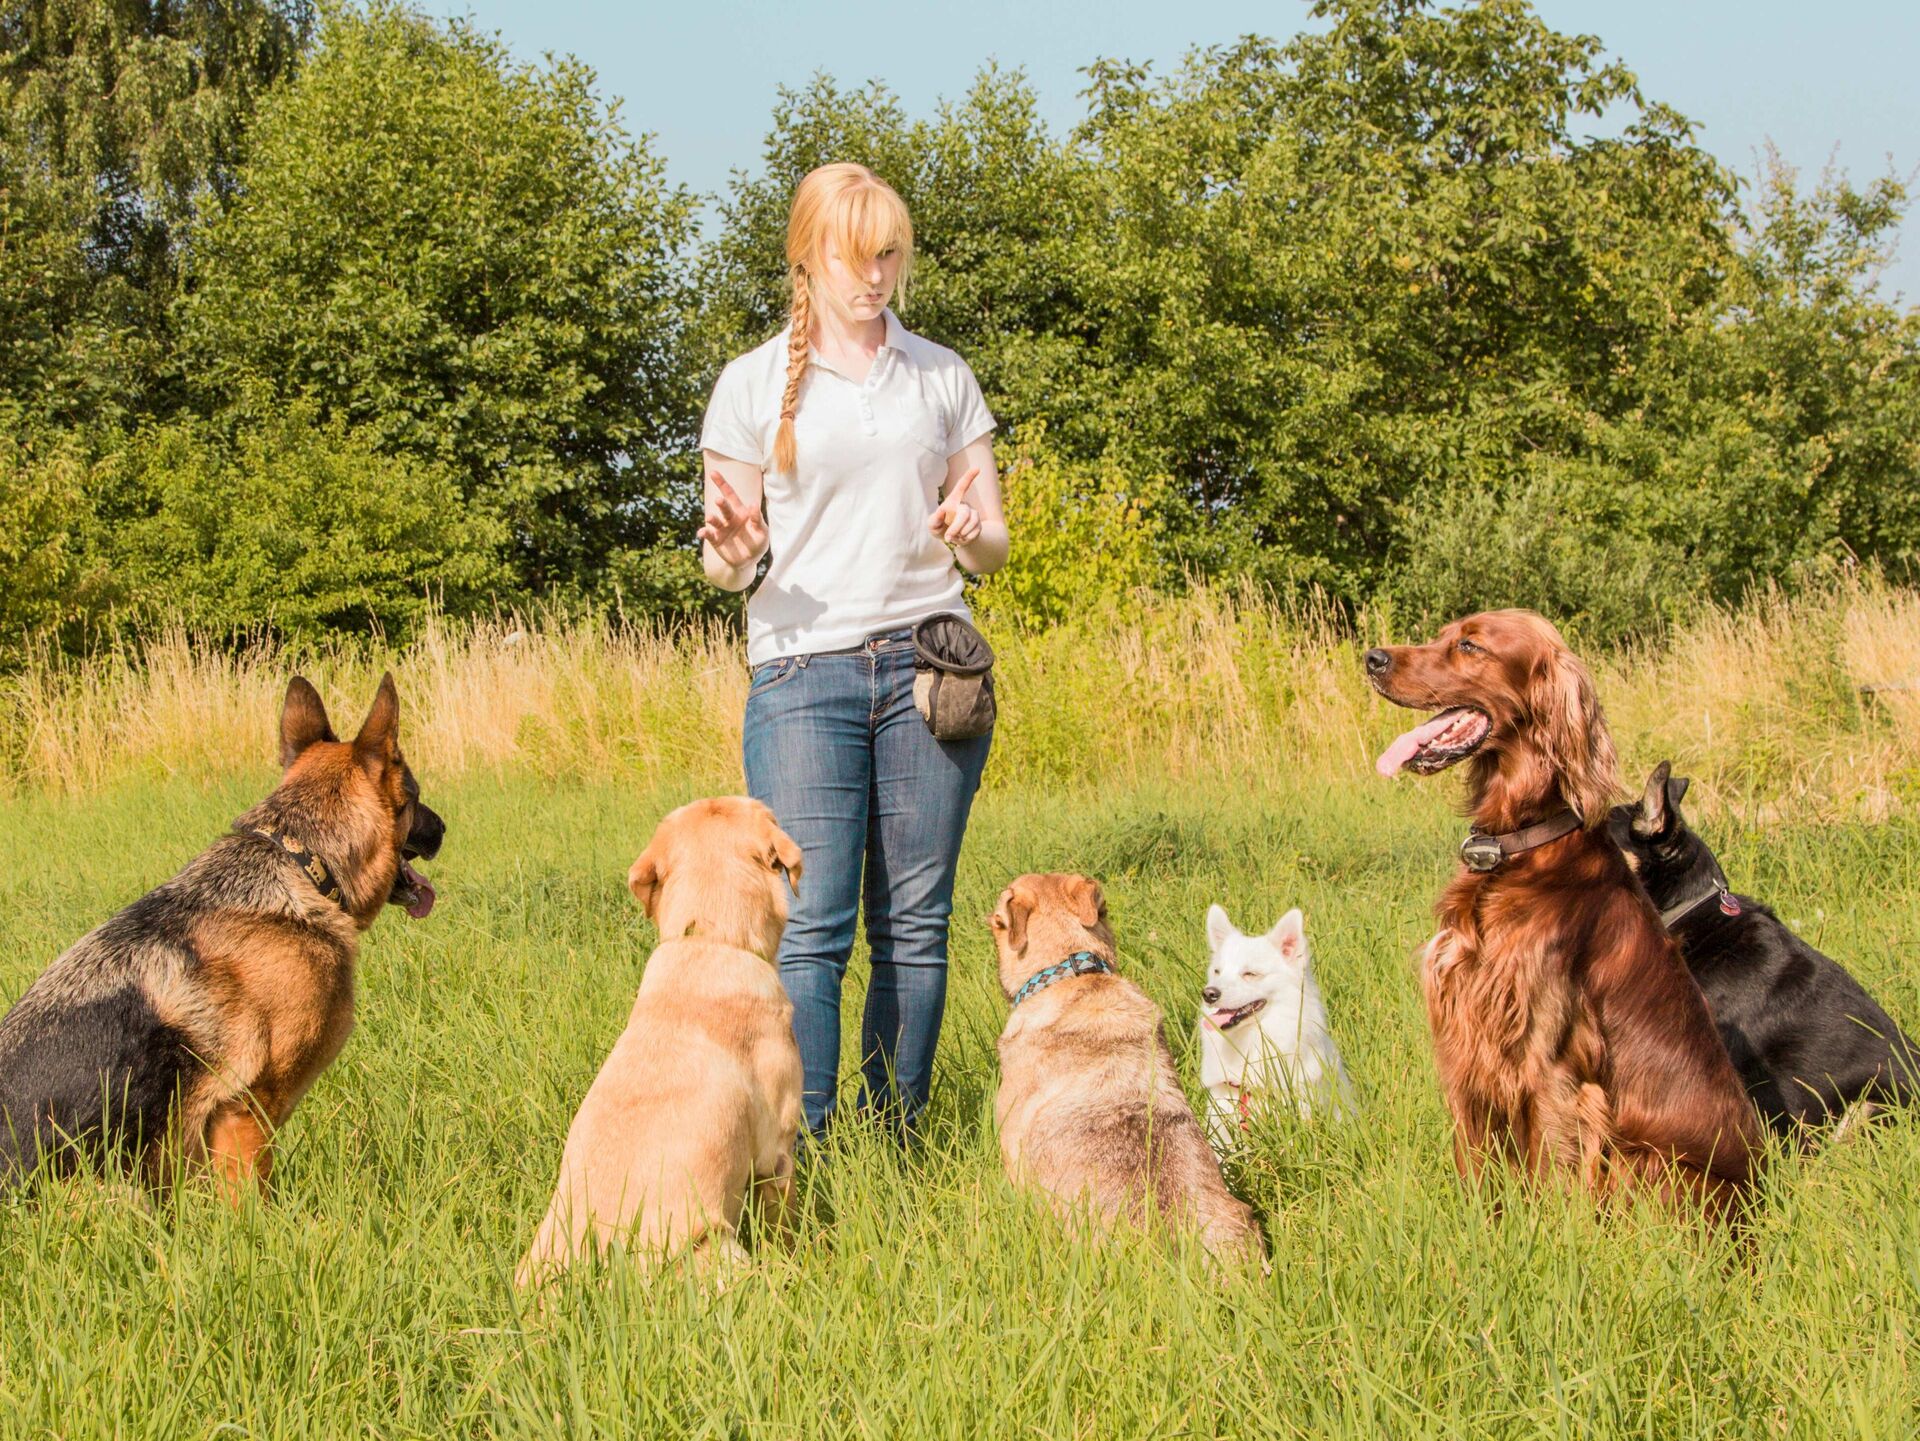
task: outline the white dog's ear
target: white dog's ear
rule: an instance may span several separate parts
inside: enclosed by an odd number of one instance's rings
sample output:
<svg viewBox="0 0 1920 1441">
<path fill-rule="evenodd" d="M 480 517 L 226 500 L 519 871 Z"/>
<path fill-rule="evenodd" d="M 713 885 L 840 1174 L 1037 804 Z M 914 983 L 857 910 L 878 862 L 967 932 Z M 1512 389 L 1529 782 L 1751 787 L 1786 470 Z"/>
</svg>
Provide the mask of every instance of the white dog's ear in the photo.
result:
<svg viewBox="0 0 1920 1441">
<path fill-rule="evenodd" d="M 1269 934 L 1269 939 L 1288 960 L 1298 961 L 1305 953 L 1304 922 L 1302 911 L 1296 907 L 1288 912 L 1278 921 Z"/>
<path fill-rule="evenodd" d="M 1239 934 L 1222 906 L 1214 904 L 1209 907 L 1206 918 L 1206 934 L 1210 951 L 1217 952 L 1227 939 Z"/>
</svg>

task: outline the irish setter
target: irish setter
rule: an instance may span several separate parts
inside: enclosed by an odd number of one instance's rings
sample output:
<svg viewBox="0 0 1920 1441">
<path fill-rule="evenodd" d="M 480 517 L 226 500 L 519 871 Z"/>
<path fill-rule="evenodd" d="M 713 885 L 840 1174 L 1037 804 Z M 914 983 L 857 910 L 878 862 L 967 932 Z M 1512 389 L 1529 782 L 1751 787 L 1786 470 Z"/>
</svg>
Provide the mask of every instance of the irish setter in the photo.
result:
<svg viewBox="0 0 1920 1441">
<path fill-rule="evenodd" d="M 1436 908 L 1442 928 L 1423 951 L 1422 982 L 1442 1089 L 1454 1121 L 1456 1162 L 1464 1176 L 1494 1158 L 1536 1177 L 1573 1176 L 1597 1197 L 1646 1192 L 1702 1207 L 1722 1221 L 1736 1211 L 1757 1172 L 1761 1131 L 1747 1097 L 1678 950 L 1606 831 L 1609 803 L 1617 786 L 1615 753 L 1589 675 L 1549 621 L 1528 611 L 1480 613 L 1449 625 L 1430 644 L 1370 649 L 1364 663 L 1374 689 L 1397 705 L 1440 712 L 1389 746 L 1377 768 L 1389 776 L 1404 766 L 1424 775 L 1466 761 L 1474 832 L 1462 848 L 1463 864 Z"/>
</svg>

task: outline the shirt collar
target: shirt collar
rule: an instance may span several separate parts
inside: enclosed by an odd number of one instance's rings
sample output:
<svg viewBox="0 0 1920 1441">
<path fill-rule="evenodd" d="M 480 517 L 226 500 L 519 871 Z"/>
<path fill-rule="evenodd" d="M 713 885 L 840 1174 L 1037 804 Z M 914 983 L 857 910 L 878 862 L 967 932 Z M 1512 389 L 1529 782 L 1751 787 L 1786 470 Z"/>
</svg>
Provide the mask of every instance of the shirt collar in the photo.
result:
<svg viewBox="0 0 1920 1441">
<path fill-rule="evenodd" d="M 883 310 L 885 329 L 881 350 L 892 350 L 903 358 L 908 354 L 906 343 L 909 333 L 889 306 Z M 791 333 L 792 326 L 791 321 L 778 333 L 783 352 Z M 809 344 L 809 363 L 825 365 L 816 347 Z"/>
</svg>

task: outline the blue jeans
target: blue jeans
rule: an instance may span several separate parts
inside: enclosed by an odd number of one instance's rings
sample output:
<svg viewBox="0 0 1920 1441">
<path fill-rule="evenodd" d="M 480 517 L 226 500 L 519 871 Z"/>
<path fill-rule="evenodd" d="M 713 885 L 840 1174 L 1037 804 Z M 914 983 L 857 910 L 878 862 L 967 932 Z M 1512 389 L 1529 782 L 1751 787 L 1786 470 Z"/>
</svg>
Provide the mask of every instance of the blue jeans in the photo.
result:
<svg viewBox="0 0 1920 1441">
<path fill-rule="evenodd" d="M 946 989 L 947 935 L 957 860 L 968 815 L 992 738 L 936 742 L 913 704 L 914 665 L 910 631 L 871 637 L 856 653 L 807 655 L 766 662 L 753 671 L 742 732 L 748 792 L 768 805 L 803 853 L 803 873 L 778 956 L 781 979 L 794 1005 L 794 1027 L 804 1071 L 804 1107 L 809 1133 L 822 1136 L 834 1116 L 841 1040 L 840 995 L 863 897 L 872 969 L 861 1032 L 862 1109 L 877 1112 L 904 1135 L 915 1125 L 928 1100 Z"/>
</svg>

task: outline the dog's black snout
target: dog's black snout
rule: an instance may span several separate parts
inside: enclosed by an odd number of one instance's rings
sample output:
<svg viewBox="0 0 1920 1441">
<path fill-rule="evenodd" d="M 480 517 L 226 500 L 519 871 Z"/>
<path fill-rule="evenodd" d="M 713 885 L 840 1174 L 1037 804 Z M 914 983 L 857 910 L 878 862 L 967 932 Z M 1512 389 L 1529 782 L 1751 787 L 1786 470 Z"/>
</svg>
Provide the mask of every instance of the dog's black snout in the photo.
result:
<svg viewBox="0 0 1920 1441">
<path fill-rule="evenodd" d="M 441 817 L 425 805 L 415 801 L 414 816 L 405 847 L 410 857 L 431 860 L 436 856 L 444 837 L 445 826 Z"/>
<path fill-rule="evenodd" d="M 1391 657 L 1385 649 L 1373 648 L 1366 652 L 1364 659 L 1365 669 L 1370 676 L 1378 676 L 1390 669 L 1392 662 Z"/>
<path fill-rule="evenodd" d="M 1204 1001 L 1210 1005 L 1217 1004 L 1221 996 L 1221 991 L 1216 987 L 1210 986 L 1203 989 L 1202 996 Z"/>
</svg>

